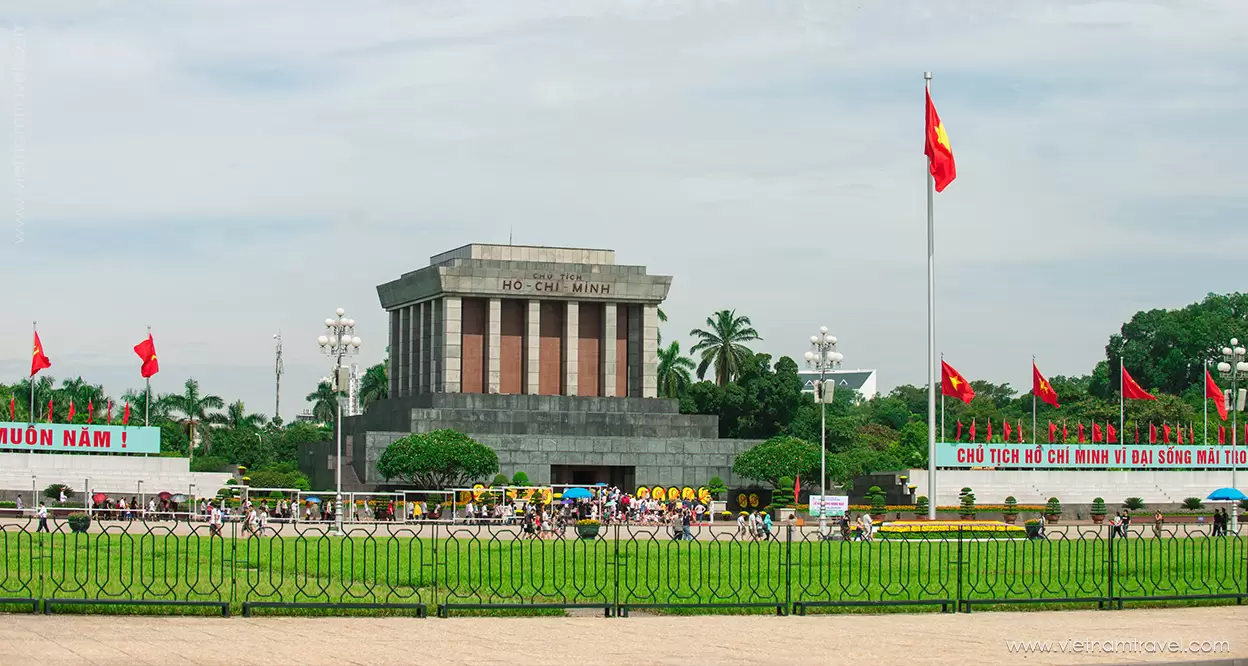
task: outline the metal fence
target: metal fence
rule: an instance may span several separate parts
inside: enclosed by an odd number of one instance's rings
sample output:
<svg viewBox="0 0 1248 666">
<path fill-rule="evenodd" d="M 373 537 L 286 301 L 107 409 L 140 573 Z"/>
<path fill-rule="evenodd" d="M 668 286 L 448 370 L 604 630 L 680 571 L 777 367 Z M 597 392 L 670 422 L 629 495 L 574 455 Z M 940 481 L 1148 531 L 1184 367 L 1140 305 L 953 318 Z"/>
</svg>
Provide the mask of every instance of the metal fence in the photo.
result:
<svg viewBox="0 0 1248 666">
<path fill-rule="evenodd" d="M 970 531 L 867 542 L 822 539 L 817 532 L 785 526 L 774 539 L 758 539 L 727 529 L 694 528 L 691 541 L 660 526 L 607 526 L 594 538 L 579 537 L 574 526 L 538 537 L 513 526 L 459 525 L 420 521 L 348 525 L 345 537 L 333 534 L 331 524 L 290 524 L 255 533 L 229 522 L 217 534 L 203 521 L 103 522 L 76 533 L 66 521 L 57 521 L 44 533 L 33 520 L 0 522 L 0 608 L 53 612 L 79 606 L 99 612 L 134 612 L 127 607 L 202 607 L 224 614 L 276 611 L 334 613 L 357 609 L 379 609 L 424 616 L 431 608 L 441 615 L 490 611 L 543 612 L 550 609 L 591 608 L 626 617 L 633 609 L 662 609 L 668 612 L 713 612 L 717 609 L 757 609 L 782 615 L 839 607 L 927 607 L 950 612 L 1010 604 L 1086 604 L 1115 609 L 1136 601 L 1248 600 L 1248 538 L 1213 537 L 1201 527 L 1170 526 L 1160 535 L 1134 528 L 1128 537 L 1112 537 L 1109 527 L 1072 527 L 1043 539 L 999 539 Z"/>
</svg>

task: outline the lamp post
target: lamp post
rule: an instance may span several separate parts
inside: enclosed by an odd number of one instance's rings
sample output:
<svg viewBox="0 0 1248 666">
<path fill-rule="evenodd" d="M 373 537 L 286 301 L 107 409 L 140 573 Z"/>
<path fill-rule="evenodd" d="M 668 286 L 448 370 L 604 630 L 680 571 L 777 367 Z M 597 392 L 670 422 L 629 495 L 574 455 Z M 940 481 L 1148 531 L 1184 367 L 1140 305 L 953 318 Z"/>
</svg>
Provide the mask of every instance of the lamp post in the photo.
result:
<svg viewBox="0 0 1248 666">
<path fill-rule="evenodd" d="M 362 340 L 355 335 L 355 320 L 344 317 L 345 311 L 342 307 L 335 310 L 336 318 L 327 318 L 324 322 L 326 333 L 318 337 L 317 341 L 323 353 L 332 358 L 334 362 L 331 386 L 334 392 L 336 401 L 336 450 L 335 473 L 336 480 L 335 513 L 335 534 L 340 536 L 344 535 L 342 512 L 342 426 L 343 394 L 346 389 L 345 382 L 342 376 L 342 361 L 345 355 L 358 353 Z"/>
<path fill-rule="evenodd" d="M 1236 488 L 1237 456 L 1237 414 L 1239 410 L 1238 387 L 1238 379 L 1242 377 L 1248 379 L 1248 364 L 1245 360 L 1246 351 L 1236 338 L 1232 338 L 1229 347 L 1222 348 L 1223 361 L 1218 364 L 1217 368 L 1224 379 L 1230 379 L 1232 384 L 1230 405 L 1232 413 L 1232 471 L 1231 486 Z M 1238 534 L 1238 507 L 1237 503 L 1232 503 L 1230 530 L 1233 534 Z"/>
<path fill-rule="evenodd" d="M 827 326 L 821 326 L 818 334 L 810 337 L 811 350 L 805 353 L 804 357 L 809 367 L 820 372 L 820 378 L 815 386 L 815 399 L 820 403 L 821 421 L 821 464 L 819 518 L 819 529 L 821 538 L 827 538 L 826 511 L 826 404 L 831 403 L 836 381 L 832 381 L 830 387 L 826 377 L 828 372 L 843 360 L 843 355 L 836 351 L 837 338 L 829 334 Z"/>
</svg>

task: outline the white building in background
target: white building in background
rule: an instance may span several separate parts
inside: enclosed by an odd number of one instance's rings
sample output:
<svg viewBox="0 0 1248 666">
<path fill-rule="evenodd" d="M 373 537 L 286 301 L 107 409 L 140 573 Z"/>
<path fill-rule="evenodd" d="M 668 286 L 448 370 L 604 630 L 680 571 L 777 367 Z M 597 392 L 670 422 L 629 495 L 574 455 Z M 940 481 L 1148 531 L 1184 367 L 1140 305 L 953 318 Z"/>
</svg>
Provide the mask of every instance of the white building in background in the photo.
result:
<svg viewBox="0 0 1248 666">
<path fill-rule="evenodd" d="M 876 370 L 872 369 L 838 369 L 826 373 L 827 377 L 835 381 L 836 390 L 850 389 L 855 391 L 864 399 L 869 400 L 878 394 Z M 803 383 L 802 392 L 807 393 L 813 393 L 814 382 L 818 381 L 820 374 L 817 370 L 799 369 L 798 374 Z"/>
</svg>

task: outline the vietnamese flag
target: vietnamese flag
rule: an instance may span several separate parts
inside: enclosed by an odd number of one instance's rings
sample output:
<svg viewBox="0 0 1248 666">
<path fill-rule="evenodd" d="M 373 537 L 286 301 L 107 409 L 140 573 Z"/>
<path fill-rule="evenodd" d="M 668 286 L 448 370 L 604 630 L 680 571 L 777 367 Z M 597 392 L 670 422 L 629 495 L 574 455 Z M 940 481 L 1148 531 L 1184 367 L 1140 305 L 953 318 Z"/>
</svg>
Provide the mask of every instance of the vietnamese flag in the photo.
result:
<svg viewBox="0 0 1248 666">
<path fill-rule="evenodd" d="M 960 442 L 962 437 L 963 426 L 962 422 L 958 419 L 956 429 L 955 442 Z"/>
<path fill-rule="evenodd" d="M 1084 425 L 1080 422 L 1078 425 L 1077 443 L 1085 443 L 1085 432 Z"/>
<path fill-rule="evenodd" d="M 941 391 L 943 395 L 957 398 L 968 404 L 974 398 L 975 393 L 969 382 L 954 368 L 942 360 Z"/>
<path fill-rule="evenodd" d="M 1050 444 L 1055 443 L 1056 433 L 1056 425 L 1050 421 L 1048 430 L 1049 434 L 1048 440 Z"/>
<path fill-rule="evenodd" d="M 1226 402 L 1225 395 L 1206 368 L 1205 391 L 1205 398 L 1213 400 L 1221 420 L 1225 421 L 1227 418 L 1228 408 Z"/>
<path fill-rule="evenodd" d="M 975 441 L 976 433 L 976 421 L 973 417 L 972 423 L 969 429 L 969 440 L 967 441 L 973 442 Z"/>
<path fill-rule="evenodd" d="M 1107 423 L 1107 435 L 1106 440 L 1108 444 L 1113 444 L 1117 443 L 1117 432 L 1112 423 Z"/>
<path fill-rule="evenodd" d="M 130 417 L 130 406 L 128 402 L 125 405 L 122 420 L 122 425 L 127 425 Z"/>
<path fill-rule="evenodd" d="M 1020 418 L 1017 427 L 1017 443 L 1024 443 L 1024 432 L 1022 422 Z"/>
<path fill-rule="evenodd" d="M 1149 444 L 1157 444 L 1157 429 L 1154 423 L 1150 422 L 1149 431 Z"/>
<path fill-rule="evenodd" d="M 1171 427 L 1167 424 L 1163 423 L 1163 444 L 1170 444 L 1171 431 Z"/>
<path fill-rule="evenodd" d="M 956 166 L 946 131 L 937 113 L 928 89 L 926 97 L 925 147 L 924 151 L 929 163 L 929 171 L 932 178 L 935 191 L 942 192 L 956 177 Z"/>
<path fill-rule="evenodd" d="M 51 424 L 53 417 L 53 408 L 54 404 L 52 398 L 49 398 L 47 406 L 47 422 Z"/>
<path fill-rule="evenodd" d="M 94 409 L 93 404 L 93 400 L 89 398 L 88 406 L 87 423 L 89 424 L 93 424 L 93 415 Z"/>
<path fill-rule="evenodd" d="M 1180 424 L 1176 429 L 1177 439 L 1177 444 L 1182 445 L 1184 444 L 1184 432 Z"/>
<path fill-rule="evenodd" d="M 45 352 L 38 334 L 36 330 L 34 337 L 31 372 L 30 375 L 32 377 L 42 369 L 51 368 L 51 362 Z"/>
<path fill-rule="evenodd" d="M 1148 393 L 1138 385 L 1138 384 L 1131 376 L 1124 366 L 1121 372 L 1122 396 L 1127 399 L 1148 400 L 1156 400 L 1156 397 Z"/>
<path fill-rule="evenodd" d="M 1008 422 L 1008 420 L 1003 420 L 1003 440 L 1006 444 L 1010 441 L 1011 433 L 1011 426 Z"/>
<path fill-rule="evenodd" d="M 1058 396 L 1051 386 L 1040 372 L 1033 361 L 1033 392 L 1038 399 L 1056 408 L 1060 408 L 1058 401 Z"/>
<path fill-rule="evenodd" d="M 1226 431 L 1225 426 L 1219 425 L 1218 430 L 1218 443 L 1221 445 L 1225 445 L 1226 441 Z"/>
<path fill-rule="evenodd" d="M 991 442 L 992 436 L 992 429 L 991 418 L 987 422 L 985 438 L 985 442 Z"/>
<path fill-rule="evenodd" d="M 1098 423 L 1092 423 L 1092 443 L 1099 443 L 1103 441 L 1102 430 Z"/>
<path fill-rule="evenodd" d="M 147 339 L 141 342 L 133 348 L 142 361 L 141 370 L 141 376 L 148 379 L 159 371 L 159 366 L 154 346 L 154 341 L 152 336 L 149 332 Z"/>
<path fill-rule="evenodd" d="M 75 406 L 73 401 L 71 397 L 68 413 L 67 420 L 68 423 L 72 423 L 75 415 Z"/>
</svg>

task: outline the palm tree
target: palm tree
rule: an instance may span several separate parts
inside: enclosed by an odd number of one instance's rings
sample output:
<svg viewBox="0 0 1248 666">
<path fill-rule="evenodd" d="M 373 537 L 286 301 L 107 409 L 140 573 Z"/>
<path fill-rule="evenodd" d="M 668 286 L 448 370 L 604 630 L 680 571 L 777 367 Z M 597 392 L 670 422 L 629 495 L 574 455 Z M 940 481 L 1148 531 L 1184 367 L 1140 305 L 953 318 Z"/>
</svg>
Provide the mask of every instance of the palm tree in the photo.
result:
<svg viewBox="0 0 1248 666">
<path fill-rule="evenodd" d="M 691 372 L 695 366 L 694 361 L 681 354 L 679 341 L 673 341 L 669 346 L 659 348 L 658 353 L 658 366 L 657 375 L 659 395 L 669 398 L 677 398 L 692 382 Z"/>
<path fill-rule="evenodd" d="M 34 415 L 27 414 L 28 419 L 32 421 L 47 418 L 45 413 L 48 400 L 56 398 L 55 379 L 49 375 L 44 375 L 34 381 Z M 27 377 L 19 381 L 15 388 L 15 396 L 19 404 L 29 405 L 31 386 L 31 378 Z"/>
<path fill-rule="evenodd" d="M 656 307 L 657 313 L 657 317 L 660 323 L 666 323 L 668 319 L 667 315 L 661 307 Z M 662 339 L 661 328 L 657 332 L 656 341 L 660 348 L 662 348 Z"/>
<path fill-rule="evenodd" d="M 388 398 L 388 362 L 383 362 L 369 367 L 365 372 L 361 380 L 360 391 L 360 407 L 365 408 L 374 401 Z"/>
<path fill-rule="evenodd" d="M 210 420 L 209 409 L 220 409 L 224 407 L 224 401 L 217 395 L 201 395 L 198 382 L 193 379 L 188 379 L 185 384 L 183 394 L 171 394 L 165 397 L 170 408 L 184 417 L 182 421 L 188 425 L 188 450 L 193 458 L 193 452 L 196 425 Z"/>
<path fill-rule="evenodd" d="M 232 428 L 259 428 L 264 425 L 266 419 L 265 415 L 257 413 L 247 413 L 243 400 L 237 400 L 227 405 L 225 413 L 210 415 L 209 420 L 213 423 Z"/>
<path fill-rule="evenodd" d="M 148 396 L 146 389 L 131 389 L 124 392 L 122 396 L 122 403 L 114 406 L 119 419 L 124 410 L 124 404 L 128 403 L 131 407 L 133 420 L 141 419 L 146 414 L 150 422 L 169 419 L 172 407 L 171 394 L 161 395 L 152 395 L 150 408 L 147 404 Z"/>
<path fill-rule="evenodd" d="M 312 415 L 323 424 L 333 422 L 339 394 L 335 392 L 328 381 L 323 381 L 317 384 L 316 390 L 306 396 L 306 401 L 313 403 Z"/>
<path fill-rule="evenodd" d="M 726 385 L 732 378 L 740 375 L 745 365 L 753 355 L 752 351 L 742 343 L 762 339 L 753 327 L 749 318 L 745 316 L 737 316 L 734 310 L 721 310 L 706 319 L 707 330 L 693 328 L 690 333 L 697 341 L 691 349 L 691 353 L 701 352 L 701 360 L 697 367 L 697 377 L 703 379 L 708 368 L 714 363 L 716 383 L 721 387 Z"/>
</svg>

